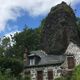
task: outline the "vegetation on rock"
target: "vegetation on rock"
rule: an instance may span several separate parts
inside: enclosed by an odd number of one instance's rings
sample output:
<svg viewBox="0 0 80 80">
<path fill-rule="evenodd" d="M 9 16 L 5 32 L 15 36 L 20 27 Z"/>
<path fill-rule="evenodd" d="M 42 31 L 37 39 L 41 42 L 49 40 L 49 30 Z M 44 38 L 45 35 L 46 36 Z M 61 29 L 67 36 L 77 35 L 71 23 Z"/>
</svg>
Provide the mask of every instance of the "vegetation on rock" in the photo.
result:
<svg viewBox="0 0 80 80">
<path fill-rule="evenodd" d="M 45 19 L 45 21 L 43 27 L 41 39 L 41 48 L 49 54 L 64 54 L 66 49 L 70 42 L 72 42 L 76 44 L 80 44 L 80 38 L 79 38 L 77 26 L 76 21 L 76 17 L 71 7 L 69 6 L 64 2 L 60 3 L 62 4 L 59 4 L 55 7 L 53 7 L 48 15 Z"/>
</svg>

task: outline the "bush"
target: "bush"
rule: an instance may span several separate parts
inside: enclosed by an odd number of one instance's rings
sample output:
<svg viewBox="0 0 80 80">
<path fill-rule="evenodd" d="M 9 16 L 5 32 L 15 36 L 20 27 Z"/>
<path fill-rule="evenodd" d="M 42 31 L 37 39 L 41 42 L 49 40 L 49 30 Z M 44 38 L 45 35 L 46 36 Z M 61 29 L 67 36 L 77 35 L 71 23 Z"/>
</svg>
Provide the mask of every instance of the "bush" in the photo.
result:
<svg viewBox="0 0 80 80">
<path fill-rule="evenodd" d="M 71 80 L 80 80 L 80 65 L 78 65 L 73 72 Z"/>
<path fill-rule="evenodd" d="M 11 74 L 13 75 L 13 73 L 16 77 L 19 73 L 21 73 L 23 69 L 23 64 L 20 60 L 13 58 L 9 58 L 4 57 L 0 58 L 0 71 L 4 73 L 7 69 L 10 70 L 11 70 Z"/>
<path fill-rule="evenodd" d="M 56 80 L 67 80 L 63 78 L 65 77 L 60 77 L 55 79 Z"/>
</svg>

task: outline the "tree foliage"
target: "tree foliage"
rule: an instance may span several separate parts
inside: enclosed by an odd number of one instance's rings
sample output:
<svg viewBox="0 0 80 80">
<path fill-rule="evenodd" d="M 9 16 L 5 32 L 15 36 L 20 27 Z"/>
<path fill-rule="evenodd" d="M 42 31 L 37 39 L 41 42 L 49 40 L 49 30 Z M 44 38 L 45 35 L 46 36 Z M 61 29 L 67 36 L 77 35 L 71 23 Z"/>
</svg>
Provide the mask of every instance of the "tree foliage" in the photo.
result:
<svg viewBox="0 0 80 80">
<path fill-rule="evenodd" d="M 40 44 L 41 32 L 41 28 L 31 29 L 32 28 L 28 29 L 30 28 L 25 28 L 22 32 L 18 33 L 15 34 L 14 37 L 15 44 L 13 46 L 13 53 L 15 53 L 16 57 L 22 58 L 22 57 L 24 53 L 25 48 L 28 48 L 29 51 L 36 50 L 40 49 Z"/>
<path fill-rule="evenodd" d="M 72 78 L 71 80 L 80 80 L 80 65 L 78 65 L 75 69 L 73 73 Z"/>
<path fill-rule="evenodd" d="M 13 36 L 10 37 L 12 38 L 6 37 L 2 38 L 2 40 L 0 42 L 1 43 L 0 46 L 0 68 L 1 76 L 7 77 L 9 75 L 5 75 L 3 74 L 7 71 L 5 70 L 10 70 L 10 73 L 9 74 L 16 76 L 17 76 L 22 72 L 23 68 L 23 56 L 25 48 L 27 48 L 30 50 L 28 51 L 36 50 L 40 49 L 40 45 L 41 31 L 42 28 L 40 26 L 39 28 L 33 29 L 29 28 L 25 28 L 22 32 L 18 33 L 17 33 Z M 11 42 L 12 39 L 13 42 Z M 11 76 L 10 79 L 12 79 Z M 11 44 L 14 43 L 13 45 Z M 4 77 L 3 80 L 5 79 Z M 16 78 L 15 80 L 17 80 Z"/>
<path fill-rule="evenodd" d="M 18 60 L 19 59 L 12 58 L 0 57 L 0 70 L 3 74 L 7 69 L 10 69 L 12 75 L 13 73 L 15 76 L 22 72 L 23 68 L 23 64 L 22 61 Z"/>
</svg>

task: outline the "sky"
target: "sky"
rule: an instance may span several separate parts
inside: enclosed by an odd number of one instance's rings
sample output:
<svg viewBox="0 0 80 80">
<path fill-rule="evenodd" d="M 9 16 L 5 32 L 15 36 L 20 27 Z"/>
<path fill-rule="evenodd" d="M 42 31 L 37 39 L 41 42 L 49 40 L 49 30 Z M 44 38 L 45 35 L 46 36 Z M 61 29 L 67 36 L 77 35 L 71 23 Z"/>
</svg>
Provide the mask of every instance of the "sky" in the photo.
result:
<svg viewBox="0 0 80 80">
<path fill-rule="evenodd" d="M 10 34 L 14 34 L 16 32 L 21 32 L 24 28 L 26 24 L 29 28 L 34 28 L 39 27 L 39 26 L 41 22 L 46 16 L 49 12 L 51 8 L 52 7 L 53 7 L 58 4 L 62 2 L 63 1 L 64 1 L 68 4 L 71 4 L 71 6 L 75 11 L 75 9 L 78 10 L 74 13 L 76 13 L 76 16 L 80 16 L 80 0 L 0 0 L 0 37 L 6 35 L 6 36 Z"/>
</svg>

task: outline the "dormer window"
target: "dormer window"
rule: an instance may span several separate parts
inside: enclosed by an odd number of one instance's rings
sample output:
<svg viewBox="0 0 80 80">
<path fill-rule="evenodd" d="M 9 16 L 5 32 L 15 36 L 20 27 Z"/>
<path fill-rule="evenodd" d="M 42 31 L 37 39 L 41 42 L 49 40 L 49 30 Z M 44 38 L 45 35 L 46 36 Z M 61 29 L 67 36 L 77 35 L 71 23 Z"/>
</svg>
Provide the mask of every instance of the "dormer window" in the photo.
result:
<svg viewBox="0 0 80 80">
<path fill-rule="evenodd" d="M 27 57 L 29 57 L 29 65 L 34 66 L 32 65 L 37 65 L 39 62 L 41 58 L 38 56 L 34 54 L 31 54 Z"/>
<path fill-rule="evenodd" d="M 30 59 L 30 65 L 35 65 L 35 59 Z"/>
</svg>

